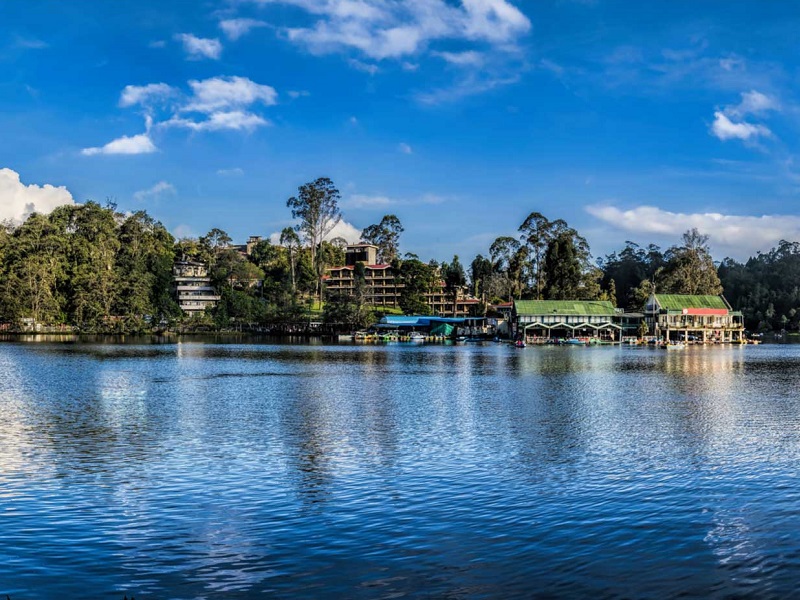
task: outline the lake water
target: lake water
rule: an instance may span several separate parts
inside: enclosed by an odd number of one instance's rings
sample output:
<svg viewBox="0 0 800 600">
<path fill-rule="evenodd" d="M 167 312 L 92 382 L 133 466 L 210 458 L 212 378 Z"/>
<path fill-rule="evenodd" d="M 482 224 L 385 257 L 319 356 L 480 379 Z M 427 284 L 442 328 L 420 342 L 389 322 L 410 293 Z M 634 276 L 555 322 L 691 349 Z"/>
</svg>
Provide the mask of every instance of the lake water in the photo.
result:
<svg viewBox="0 0 800 600">
<path fill-rule="evenodd" d="M 468 598 L 559 597 L 623 598 L 796 596 L 800 587 L 800 346 L 699 347 L 673 352 L 632 348 L 513 348 L 503 345 L 412 346 L 217 344 L 191 342 L 175 344 L 0 343 L 0 593 L 14 600 L 64 598 L 249 598 L 258 596 L 372 598 L 425 597 Z"/>
</svg>

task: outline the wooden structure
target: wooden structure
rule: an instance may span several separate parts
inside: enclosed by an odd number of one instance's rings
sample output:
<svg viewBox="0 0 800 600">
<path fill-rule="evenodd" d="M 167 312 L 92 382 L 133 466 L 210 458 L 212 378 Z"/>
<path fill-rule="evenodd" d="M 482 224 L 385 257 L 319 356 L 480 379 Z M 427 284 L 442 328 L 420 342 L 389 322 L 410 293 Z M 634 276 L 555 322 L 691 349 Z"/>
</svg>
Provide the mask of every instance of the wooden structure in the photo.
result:
<svg viewBox="0 0 800 600">
<path fill-rule="evenodd" d="M 593 338 L 608 341 L 620 341 L 622 327 L 616 322 L 617 310 L 610 301 L 545 300 L 516 300 L 513 307 L 512 318 L 515 335 L 529 341 L 548 341 L 552 339 Z"/>
</svg>

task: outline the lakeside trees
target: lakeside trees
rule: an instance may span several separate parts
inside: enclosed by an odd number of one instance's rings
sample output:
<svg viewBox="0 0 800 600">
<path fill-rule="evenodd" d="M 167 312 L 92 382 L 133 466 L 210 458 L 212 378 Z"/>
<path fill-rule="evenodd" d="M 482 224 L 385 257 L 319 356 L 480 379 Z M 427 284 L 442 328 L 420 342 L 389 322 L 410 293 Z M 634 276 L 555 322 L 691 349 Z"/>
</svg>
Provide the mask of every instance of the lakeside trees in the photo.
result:
<svg viewBox="0 0 800 600">
<path fill-rule="evenodd" d="M 341 218 L 338 191 L 330 179 L 319 178 L 298 188 L 298 195 L 286 202 L 298 224 L 281 231 L 278 245 L 264 239 L 251 247 L 247 257 L 224 230 L 215 227 L 201 238 L 175 240 L 161 224 L 143 211 L 122 215 L 112 203 L 104 207 L 95 202 L 57 207 L 50 215 L 32 214 L 23 224 L 0 223 L 0 322 L 28 320 L 50 325 L 71 325 L 82 331 L 143 331 L 186 319 L 175 303 L 171 270 L 175 259 L 199 260 L 209 265 L 210 275 L 221 299 L 216 308 L 193 318 L 198 326 L 219 327 L 309 321 L 316 318 L 360 327 L 379 317 L 382 309 L 365 304 L 370 292 L 364 274 L 356 273 L 354 289 L 346 295 L 329 296 L 324 306 L 311 300 L 323 298 L 322 277 L 327 267 L 344 265 L 346 241 L 341 238 L 325 241 Z M 486 304 L 521 298 L 594 300 L 607 299 L 630 311 L 640 310 L 649 293 L 716 294 L 723 292 L 735 309 L 742 310 L 747 327 L 755 330 L 800 329 L 800 243 L 781 241 L 776 248 L 741 263 L 727 258 L 717 265 L 710 254 L 708 237 L 693 229 L 686 232 L 679 243 L 664 250 L 653 244 L 642 247 L 632 242 L 593 263 L 587 241 L 563 219 L 552 220 L 533 211 L 518 228 L 519 237 L 501 236 L 468 264 L 469 279 L 457 255 L 450 263 L 423 262 L 410 252 L 400 258 L 399 241 L 404 229 L 397 215 L 388 215 L 362 231 L 361 240 L 378 246 L 378 262 L 391 264 L 399 291 L 398 305 L 405 314 L 430 314 L 426 294 L 443 288 L 453 306 L 468 283 L 481 311 Z"/>
<path fill-rule="evenodd" d="M 64 205 L 47 215 L 33 214 L 17 228 L 6 227 L 2 238 L 3 258 L 0 268 L 0 318 L 7 321 L 29 319 L 50 324 L 72 324 L 84 331 L 110 330 L 135 331 L 178 314 L 177 305 L 172 298 L 171 272 L 175 249 L 174 240 L 162 225 L 141 211 L 127 217 L 117 212 L 114 204 L 103 207 L 93 201 L 80 205 Z"/>
</svg>

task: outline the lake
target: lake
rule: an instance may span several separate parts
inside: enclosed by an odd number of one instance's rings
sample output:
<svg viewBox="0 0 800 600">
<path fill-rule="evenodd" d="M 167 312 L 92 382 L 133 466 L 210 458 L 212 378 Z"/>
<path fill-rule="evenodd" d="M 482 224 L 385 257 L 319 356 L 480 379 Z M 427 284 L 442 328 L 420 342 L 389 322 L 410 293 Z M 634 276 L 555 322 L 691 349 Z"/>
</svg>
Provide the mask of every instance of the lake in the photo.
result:
<svg viewBox="0 0 800 600">
<path fill-rule="evenodd" d="M 261 596 L 312 598 L 714 597 L 795 597 L 800 581 L 800 345 L 692 347 L 676 352 L 627 347 L 549 347 L 517 349 L 504 345 L 294 345 L 189 341 L 178 343 L 0 343 L 0 593 L 14 600 L 62 598 L 247 598 Z"/>
</svg>

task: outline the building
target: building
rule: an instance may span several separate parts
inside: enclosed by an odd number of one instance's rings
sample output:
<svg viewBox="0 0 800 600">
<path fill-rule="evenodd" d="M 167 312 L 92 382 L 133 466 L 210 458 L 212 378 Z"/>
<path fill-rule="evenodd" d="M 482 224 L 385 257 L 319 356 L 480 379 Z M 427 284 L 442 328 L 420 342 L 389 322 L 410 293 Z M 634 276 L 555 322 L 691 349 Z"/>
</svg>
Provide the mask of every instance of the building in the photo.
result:
<svg viewBox="0 0 800 600">
<path fill-rule="evenodd" d="M 734 311 L 723 295 L 696 295 L 652 294 L 648 300 L 643 313 L 651 334 L 666 340 L 691 341 L 706 343 L 740 342 L 744 340 L 744 329 L 742 312 Z"/>
<path fill-rule="evenodd" d="M 203 262 L 189 261 L 178 261 L 173 264 L 173 276 L 178 304 L 185 313 L 190 315 L 199 313 L 210 307 L 214 307 L 220 299 L 211 284 L 211 280 L 208 274 L 208 268 Z"/>
<path fill-rule="evenodd" d="M 622 328 L 618 321 L 619 311 L 608 301 L 546 300 L 515 300 L 512 312 L 513 333 L 517 336 L 532 341 L 544 342 L 553 339 L 577 338 L 588 337 L 611 341 L 620 341 Z"/>
<path fill-rule="evenodd" d="M 355 265 L 361 262 L 364 266 L 364 274 L 367 291 L 366 302 L 376 307 L 398 308 L 403 285 L 396 281 L 395 274 L 391 265 L 377 263 L 378 246 L 362 243 L 349 245 L 345 249 L 345 266 L 329 267 L 323 281 L 328 292 L 332 294 L 349 294 L 355 290 Z M 478 299 L 460 296 L 456 299 L 456 310 L 454 315 L 452 298 L 446 293 L 444 282 L 440 281 L 436 290 L 426 294 L 426 302 L 435 315 L 451 315 L 455 317 L 466 317 L 472 315 L 480 303 Z"/>
</svg>

